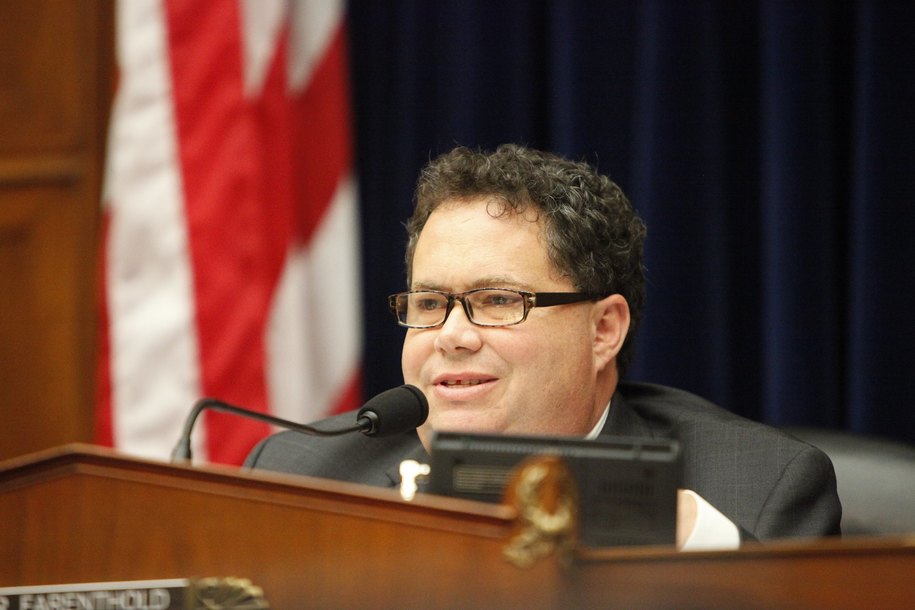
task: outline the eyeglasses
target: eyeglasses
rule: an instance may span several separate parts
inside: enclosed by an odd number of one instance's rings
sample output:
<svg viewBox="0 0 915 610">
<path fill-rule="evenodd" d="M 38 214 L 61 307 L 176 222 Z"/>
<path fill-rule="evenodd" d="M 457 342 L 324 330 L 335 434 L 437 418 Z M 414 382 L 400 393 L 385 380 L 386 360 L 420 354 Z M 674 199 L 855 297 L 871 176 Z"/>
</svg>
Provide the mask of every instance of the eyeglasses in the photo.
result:
<svg viewBox="0 0 915 610">
<path fill-rule="evenodd" d="M 469 321 L 478 326 L 499 327 L 519 324 L 525 320 L 530 310 L 535 307 L 547 307 L 603 298 L 603 295 L 577 292 L 537 292 L 492 288 L 481 288 L 459 293 L 451 293 L 429 290 L 403 292 L 388 297 L 389 307 L 401 326 L 419 329 L 434 328 L 444 324 L 456 301 L 460 301 Z"/>
</svg>

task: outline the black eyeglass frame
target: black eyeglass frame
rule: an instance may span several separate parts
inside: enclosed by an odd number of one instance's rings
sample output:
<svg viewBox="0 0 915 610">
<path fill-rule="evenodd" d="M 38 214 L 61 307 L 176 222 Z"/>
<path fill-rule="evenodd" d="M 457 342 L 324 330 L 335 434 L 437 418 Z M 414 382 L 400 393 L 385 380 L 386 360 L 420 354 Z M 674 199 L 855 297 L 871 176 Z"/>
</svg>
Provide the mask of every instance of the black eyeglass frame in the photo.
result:
<svg viewBox="0 0 915 610">
<path fill-rule="evenodd" d="M 469 290 L 461 293 L 452 293 L 435 290 L 416 290 L 397 293 L 388 297 L 389 308 L 397 320 L 398 325 L 408 328 L 419 329 L 429 329 L 443 326 L 451 312 L 455 301 L 460 301 L 467 318 L 472 324 L 483 327 L 494 328 L 512 326 L 519 324 L 525 321 L 531 309 L 538 307 L 546 307 L 583 302 L 589 300 L 599 300 L 609 295 L 579 292 L 533 292 L 506 288 L 486 287 Z M 487 324 L 474 321 L 471 309 L 465 299 L 465 296 L 484 291 L 500 291 L 516 293 L 522 297 L 523 311 L 522 317 L 518 321 L 502 324 Z M 398 314 L 397 303 L 399 298 L 418 293 L 434 293 L 446 297 L 447 301 L 444 317 L 441 322 L 431 325 L 411 325 L 403 322 Z"/>
</svg>

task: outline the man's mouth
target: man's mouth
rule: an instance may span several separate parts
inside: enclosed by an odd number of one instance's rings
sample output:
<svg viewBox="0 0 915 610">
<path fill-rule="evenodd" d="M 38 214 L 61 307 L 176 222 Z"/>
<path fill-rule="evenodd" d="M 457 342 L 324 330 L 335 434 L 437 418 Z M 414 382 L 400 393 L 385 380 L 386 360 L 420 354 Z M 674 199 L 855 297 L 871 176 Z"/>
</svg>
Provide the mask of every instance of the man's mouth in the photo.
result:
<svg viewBox="0 0 915 610">
<path fill-rule="evenodd" d="M 486 380 L 474 379 L 472 380 L 456 380 L 444 381 L 440 384 L 447 387 L 466 386 L 473 386 L 478 385 L 484 382 Z"/>
</svg>

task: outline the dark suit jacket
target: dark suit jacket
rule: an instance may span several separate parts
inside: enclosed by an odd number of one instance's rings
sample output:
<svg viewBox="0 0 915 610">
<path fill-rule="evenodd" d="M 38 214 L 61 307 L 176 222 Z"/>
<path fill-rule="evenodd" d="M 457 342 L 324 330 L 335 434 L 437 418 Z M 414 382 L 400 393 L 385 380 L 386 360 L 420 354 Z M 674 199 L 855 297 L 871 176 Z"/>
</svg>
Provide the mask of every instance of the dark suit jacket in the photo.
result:
<svg viewBox="0 0 915 610">
<path fill-rule="evenodd" d="M 833 467 L 826 455 L 817 449 L 770 427 L 742 418 L 687 392 L 653 384 L 622 382 L 612 400 L 608 418 L 601 435 L 674 438 L 680 441 L 683 454 L 683 487 L 695 491 L 744 530 L 760 540 L 792 536 L 816 536 L 838 534 L 841 512 Z M 388 487 L 399 485 L 399 463 L 406 458 L 425 462 L 428 458 L 415 432 L 384 438 L 372 438 L 359 434 L 327 438 L 306 436 L 295 432 L 282 432 L 263 440 L 252 452 L 244 464 L 249 467 Z M 317 422 L 316 427 L 339 428 L 354 424 L 355 414 L 348 413 Z"/>
</svg>

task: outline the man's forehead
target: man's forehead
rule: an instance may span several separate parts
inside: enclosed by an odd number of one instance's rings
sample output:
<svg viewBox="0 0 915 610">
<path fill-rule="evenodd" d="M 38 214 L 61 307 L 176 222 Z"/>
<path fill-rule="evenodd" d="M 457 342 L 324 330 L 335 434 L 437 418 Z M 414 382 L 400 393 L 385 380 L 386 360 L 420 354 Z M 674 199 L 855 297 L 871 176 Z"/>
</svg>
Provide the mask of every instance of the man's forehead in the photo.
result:
<svg viewBox="0 0 915 610">
<path fill-rule="evenodd" d="M 429 289 L 457 292 L 486 287 L 498 287 L 535 290 L 549 280 L 562 277 L 550 259 L 544 229 L 538 215 L 528 210 L 518 212 L 506 207 L 505 201 L 496 202 L 489 198 L 447 199 L 432 213 L 421 231 L 412 254 L 409 282 L 410 289 Z"/>
<path fill-rule="evenodd" d="M 471 196 L 447 198 L 439 203 L 430 214 L 434 214 L 438 211 L 452 211 L 467 208 L 476 208 L 494 218 L 513 219 L 522 219 L 529 222 L 539 223 L 541 219 L 541 209 L 528 199 L 521 198 L 510 201 L 504 196 L 499 194 L 480 194 Z"/>
<path fill-rule="evenodd" d="M 471 223 L 483 230 L 492 229 L 516 235 L 534 236 L 541 246 L 545 247 L 545 225 L 541 212 L 531 205 L 515 208 L 503 199 L 492 195 L 472 198 L 446 199 L 431 212 L 418 236 L 418 242 L 429 241 L 422 238 L 433 232 L 437 234 L 436 239 L 452 244 L 459 239 L 474 236 L 461 234 L 458 230 L 461 224 Z"/>
</svg>

